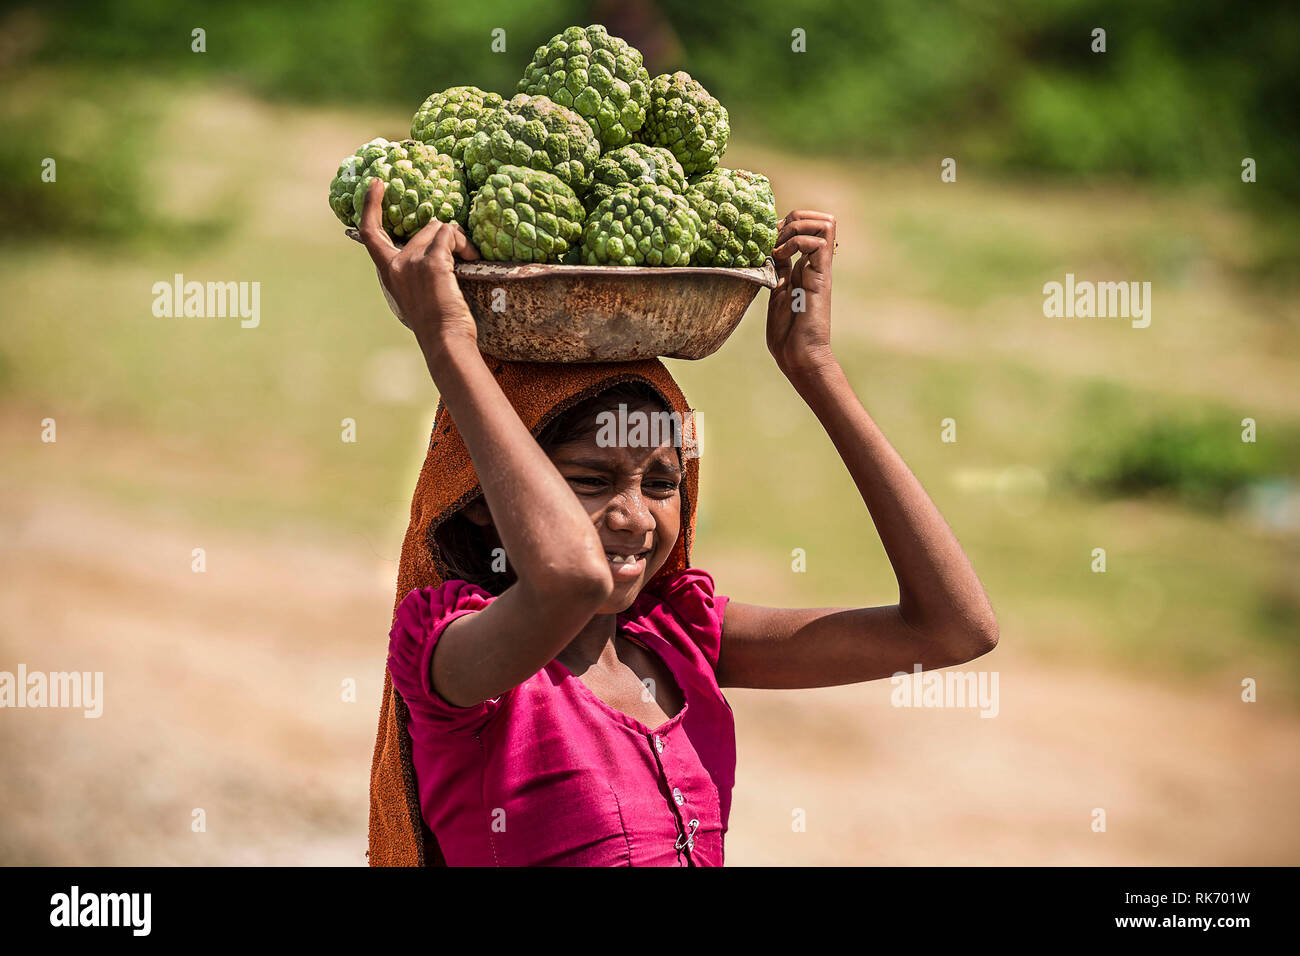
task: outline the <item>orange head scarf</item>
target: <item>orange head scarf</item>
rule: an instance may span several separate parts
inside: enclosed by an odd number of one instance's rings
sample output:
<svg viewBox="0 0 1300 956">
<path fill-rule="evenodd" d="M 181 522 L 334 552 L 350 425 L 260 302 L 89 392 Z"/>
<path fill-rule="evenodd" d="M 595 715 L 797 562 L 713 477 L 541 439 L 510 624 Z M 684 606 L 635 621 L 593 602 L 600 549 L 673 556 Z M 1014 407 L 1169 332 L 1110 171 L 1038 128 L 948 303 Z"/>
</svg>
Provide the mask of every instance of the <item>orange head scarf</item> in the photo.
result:
<svg viewBox="0 0 1300 956">
<path fill-rule="evenodd" d="M 368 858 L 371 866 L 407 866 L 446 865 L 436 839 L 423 820 L 412 759 L 408 708 L 393 687 L 386 667 L 378 731 L 371 772 Z M 431 542 L 437 527 L 482 493 L 470 456 L 445 407 L 439 402 L 427 455 L 414 494 L 409 525 L 402 548 L 394 609 L 412 589 L 441 585 L 446 569 Z M 692 421 L 686 399 L 664 365 L 657 360 L 610 364 L 562 365 L 489 361 L 494 376 L 526 427 L 534 436 L 564 411 L 610 387 L 627 381 L 649 384 L 684 423 Z M 693 535 L 698 482 L 698 457 L 683 454 L 682 531 L 658 577 L 689 568 L 689 549 Z M 693 438 L 688 427 L 686 442 Z"/>
</svg>

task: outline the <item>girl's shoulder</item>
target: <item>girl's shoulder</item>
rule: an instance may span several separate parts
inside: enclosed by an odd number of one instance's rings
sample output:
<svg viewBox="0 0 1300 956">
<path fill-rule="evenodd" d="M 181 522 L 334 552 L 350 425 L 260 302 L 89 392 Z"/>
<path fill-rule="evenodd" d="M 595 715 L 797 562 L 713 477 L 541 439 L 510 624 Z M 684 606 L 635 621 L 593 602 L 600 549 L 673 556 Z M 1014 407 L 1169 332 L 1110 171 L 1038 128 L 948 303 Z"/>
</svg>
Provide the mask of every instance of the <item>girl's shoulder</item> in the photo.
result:
<svg viewBox="0 0 1300 956">
<path fill-rule="evenodd" d="M 721 644 L 723 618 L 728 597 L 716 594 L 714 578 L 705 570 L 688 568 L 654 580 L 639 594 L 630 607 L 619 615 L 620 622 L 634 629 L 644 628 L 674 643 L 681 643 L 683 638 L 700 651 L 711 668 L 716 670 Z"/>
<path fill-rule="evenodd" d="M 459 707 L 443 700 L 432 685 L 431 658 L 435 647 L 447 627 L 459 617 L 482 610 L 494 600 L 494 596 L 482 588 L 462 580 L 452 579 L 439 585 L 413 589 L 398 603 L 389 640 L 388 669 L 393 685 L 403 697 L 414 718 L 439 726 L 448 731 L 474 731 L 482 727 L 500 705 L 500 698 L 483 702 L 469 707 Z"/>
<path fill-rule="evenodd" d="M 438 623 L 441 618 L 459 611 L 475 611 L 483 609 L 495 599 L 494 595 L 482 588 L 466 581 L 455 579 L 449 579 L 441 584 L 411 590 L 398 605 L 395 616 L 408 622 L 419 622 L 430 626 Z"/>
</svg>

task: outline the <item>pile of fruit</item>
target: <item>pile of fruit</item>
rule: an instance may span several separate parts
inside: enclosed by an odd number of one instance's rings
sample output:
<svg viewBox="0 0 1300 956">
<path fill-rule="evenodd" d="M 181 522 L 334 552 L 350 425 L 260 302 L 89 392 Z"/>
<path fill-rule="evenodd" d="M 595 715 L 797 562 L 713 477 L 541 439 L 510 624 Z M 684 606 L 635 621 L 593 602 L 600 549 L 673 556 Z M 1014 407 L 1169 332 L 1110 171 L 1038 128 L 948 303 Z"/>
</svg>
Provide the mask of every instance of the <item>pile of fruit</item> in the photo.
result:
<svg viewBox="0 0 1300 956">
<path fill-rule="evenodd" d="M 777 233 L 775 201 L 769 180 L 756 173 L 719 166 L 730 135 L 728 111 L 685 71 L 650 78 L 640 52 L 599 25 L 568 28 L 537 49 L 511 99 L 470 86 L 453 87 L 428 97 L 412 119 L 410 140 L 373 139 L 343 161 L 330 185 L 330 206 L 345 225 L 358 226 L 366 191 L 374 177 L 386 182 L 382 220 L 393 239 L 405 240 L 433 219 L 462 224 L 485 260 L 600 265 L 753 267 L 761 265 L 773 249 Z"/>
</svg>

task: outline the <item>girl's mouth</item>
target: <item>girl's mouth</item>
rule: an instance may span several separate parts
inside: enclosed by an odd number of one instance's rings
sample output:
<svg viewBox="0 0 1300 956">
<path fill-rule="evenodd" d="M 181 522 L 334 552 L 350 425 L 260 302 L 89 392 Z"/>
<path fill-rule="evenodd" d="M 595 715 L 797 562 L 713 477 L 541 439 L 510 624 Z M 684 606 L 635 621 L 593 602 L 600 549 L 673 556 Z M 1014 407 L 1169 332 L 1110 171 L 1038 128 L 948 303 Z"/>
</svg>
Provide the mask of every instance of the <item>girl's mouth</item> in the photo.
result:
<svg viewBox="0 0 1300 956">
<path fill-rule="evenodd" d="M 625 582 L 637 580 L 645 570 L 645 560 L 649 553 L 648 550 L 633 554 L 629 554 L 605 551 L 615 582 Z"/>
</svg>

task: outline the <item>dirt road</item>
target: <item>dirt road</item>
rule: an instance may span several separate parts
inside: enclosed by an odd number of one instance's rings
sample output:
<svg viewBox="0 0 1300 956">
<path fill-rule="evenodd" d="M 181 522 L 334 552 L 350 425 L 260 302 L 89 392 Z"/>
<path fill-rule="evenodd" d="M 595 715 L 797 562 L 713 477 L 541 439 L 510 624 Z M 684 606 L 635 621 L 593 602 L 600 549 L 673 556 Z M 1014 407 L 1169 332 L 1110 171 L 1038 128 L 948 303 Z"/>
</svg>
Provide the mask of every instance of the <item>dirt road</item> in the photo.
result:
<svg viewBox="0 0 1300 956">
<path fill-rule="evenodd" d="M 364 864 L 368 779 L 395 570 L 370 542 L 303 540 L 285 533 L 248 538 L 184 527 L 183 522 L 129 518 L 88 501 L 14 491 L 0 505 L 0 671 L 103 671 L 105 704 L 100 719 L 57 709 L 0 710 L 0 864 Z M 1004 632 L 1003 645 L 979 667 L 999 671 L 999 714 L 987 720 L 973 710 L 892 708 L 889 683 L 802 692 L 729 691 L 737 718 L 740 758 L 728 848 L 730 864 L 1300 864 L 1298 719 L 1265 703 L 1243 704 L 1234 683 L 1194 693 L 1173 690 L 1156 675 L 1117 676 L 1048 667 L 1019 655 L 1014 634 Z M 192 571 L 194 548 L 204 548 L 206 572 Z M 1096 807 L 1106 811 L 1106 832 L 1091 829 Z M 205 830 L 193 829 L 194 810 L 203 810 Z"/>
</svg>

